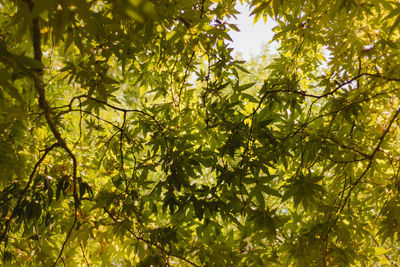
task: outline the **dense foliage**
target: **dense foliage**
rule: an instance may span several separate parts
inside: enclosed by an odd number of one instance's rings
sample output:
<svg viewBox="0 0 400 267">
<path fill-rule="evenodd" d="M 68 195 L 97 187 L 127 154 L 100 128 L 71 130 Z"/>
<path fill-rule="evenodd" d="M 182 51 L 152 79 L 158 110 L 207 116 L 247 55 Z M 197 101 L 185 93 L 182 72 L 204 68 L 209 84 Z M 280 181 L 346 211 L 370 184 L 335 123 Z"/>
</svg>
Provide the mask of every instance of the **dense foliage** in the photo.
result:
<svg viewBox="0 0 400 267">
<path fill-rule="evenodd" d="M 280 44 L 276 55 L 267 55 L 246 63 L 231 56 L 229 30 L 239 30 L 230 22 L 236 13 L 234 0 L 0 0 L 0 238 L 2 262 L 10 266 L 88 265 L 161 266 L 384 266 L 400 264 L 400 150 L 399 128 L 400 98 L 400 3 L 393 0 L 248 0 L 256 19 L 274 19 L 277 23 L 274 39 Z"/>
</svg>

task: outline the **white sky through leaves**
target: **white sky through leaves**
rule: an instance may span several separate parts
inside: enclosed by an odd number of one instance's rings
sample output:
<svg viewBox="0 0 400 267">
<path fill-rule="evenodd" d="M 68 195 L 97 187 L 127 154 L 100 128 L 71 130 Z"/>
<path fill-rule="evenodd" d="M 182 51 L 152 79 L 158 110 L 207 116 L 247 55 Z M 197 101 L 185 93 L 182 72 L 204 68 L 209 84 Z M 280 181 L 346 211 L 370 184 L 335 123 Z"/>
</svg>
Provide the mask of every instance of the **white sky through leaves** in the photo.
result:
<svg viewBox="0 0 400 267">
<path fill-rule="evenodd" d="M 249 59 L 251 55 L 255 55 L 260 54 L 264 45 L 269 45 L 272 51 L 274 51 L 274 44 L 269 44 L 272 39 L 274 34 L 272 30 L 275 24 L 272 20 L 268 20 L 266 24 L 263 19 L 259 19 L 254 25 L 254 16 L 250 16 L 250 11 L 247 5 L 236 4 L 236 9 L 241 13 L 237 15 L 237 20 L 231 21 L 236 24 L 240 30 L 240 32 L 236 32 L 232 30 L 229 33 L 233 41 L 230 46 L 230 47 L 234 48 L 234 54 L 240 54 L 245 59 Z"/>
</svg>

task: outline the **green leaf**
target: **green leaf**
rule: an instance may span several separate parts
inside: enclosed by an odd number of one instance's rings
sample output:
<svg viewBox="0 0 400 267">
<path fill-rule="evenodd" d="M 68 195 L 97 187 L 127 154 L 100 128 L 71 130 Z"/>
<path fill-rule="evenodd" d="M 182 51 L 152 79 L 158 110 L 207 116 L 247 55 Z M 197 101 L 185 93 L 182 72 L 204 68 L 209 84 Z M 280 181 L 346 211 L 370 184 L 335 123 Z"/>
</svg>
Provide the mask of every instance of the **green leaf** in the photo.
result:
<svg viewBox="0 0 400 267">
<path fill-rule="evenodd" d="M 259 189 L 260 190 L 264 192 L 269 195 L 277 196 L 278 197 L 282 197 L 282 195 L 276 190 L 266 185 L 264 185 L 258 184 L 257 186 Z"/>
<path fill-rule="evenodd" d="M 199 202 L 193 195 L 193 198 L 192 198 L 195 214 L 198 219 L 202 220 L 204 213 L 204 209 L 201 202 Z"/>
</svg>

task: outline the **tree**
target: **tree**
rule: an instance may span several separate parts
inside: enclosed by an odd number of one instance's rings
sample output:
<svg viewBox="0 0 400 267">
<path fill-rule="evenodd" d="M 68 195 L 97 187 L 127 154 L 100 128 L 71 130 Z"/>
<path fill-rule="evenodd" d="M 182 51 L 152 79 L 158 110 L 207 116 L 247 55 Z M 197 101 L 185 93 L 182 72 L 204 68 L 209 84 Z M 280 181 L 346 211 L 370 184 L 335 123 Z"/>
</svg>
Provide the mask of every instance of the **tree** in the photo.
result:
<svg viewBox="0 0 400 267">
<path fill-rule="evenodd" d="M 3 264 L 52 266 L 102 265 L 145 266 L 240 266 L 302 266 L 399 265 L 400 200 L 399 109 L 400 58 L 399 45 L 400 3 L 387 0 L 294 1 L 278 0 L 248 0 L 256 19 L 274 19 L 278 24 L 274 38 L 279 44 L 278 54 L 246 63 L 231 56 L 229 29 L 238 30 L 237 26 L 228 22 L 236 13 L 234 0 L 128 0 L 111 1 L 89 0 L 50 1 L 36 0 L 4 1 L 0 2 L 0 219 L 0 237 Z"/>
</svg>

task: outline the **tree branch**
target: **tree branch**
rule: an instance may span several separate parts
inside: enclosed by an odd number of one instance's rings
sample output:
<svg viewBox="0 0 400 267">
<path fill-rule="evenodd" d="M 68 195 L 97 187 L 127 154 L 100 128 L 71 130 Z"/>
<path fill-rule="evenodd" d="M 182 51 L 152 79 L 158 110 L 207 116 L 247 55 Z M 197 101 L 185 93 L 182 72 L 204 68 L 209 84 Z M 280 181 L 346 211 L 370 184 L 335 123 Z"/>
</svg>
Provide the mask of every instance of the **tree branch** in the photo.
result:
<svg viewBox="0 0 400 267">
<path fill-rule="evenodd" d="M 146 243 L 151 246 L 155 247 L 165 254 L 173 257 L 178 258 L 188 263 L 193 266 L 198 267 L 200 267 L 201 266 L 197 264 L 185 258 L 185 257 L 174 254 L 168 251 L 164 248 L 158 244 L 144 238 L 135 233 L 133 230 L 128 227 L 125 228 L 138 240 L 140 240 Z M 114 222 L 118 222 L 118 221 L 109 211 L 104 208 L 104 210 Z"/>
<path fill-rule="evenodd" d="M 46 121 L 54 136 L 58 143 L 67 153 L 72 160 L 73 164 L 73 172 L 72 176 L 73 182 L 73 194 L 75 210 L 74 222 L 65 239 L 58 257 L 53 265 L 55 266 L 61 256 L 65 246 L 77 221 L 77 213 L 79 206 L 79 199 L 77 191 L 77 159 L 68 146 L 66 142 L 63 138 L 54 121 L 51 115 L 51 108 L 47 101 L 45 94 L 46 93 L 44 85 L 41 79 L 41 75 L 43 74 L 43 68 L 34 69 L 32 73 L 32 77 L 34 81 L 34 86 L 39 95 L 39 106 L 43 109 Z M 33 31 L 32 37 L 32 41 L 34 53 L 34 59 L 41 63 L 42 63 L 41 38 L 39 19 L 39 17 L 33 19 L 32 31 Z M 31 12 L 33 10 L 34 4 L 31 0 L 25 0 Z"/>
<path fill-rule="evenodd" d="M 51 151 L 55 148 L 60 146 L 60 144 L 59 143 L 55 143 L 49 147 L 44 150 L 44 153 L 36 163 L 34 166 L 32 171 L 29 177 L 29 179 L 25 187 L 21 193 L 16 205 L 12 213 L 5 223 L 5 228 L 3 232 L 1 233 L 0 238 L 0 242 L 2 242 L 6 237 L 10 224 L 10 223 L 15 216 L 19 206 L 21 203 L 32 182 L 37 170 L 50 151 Z"/>
</svg>

